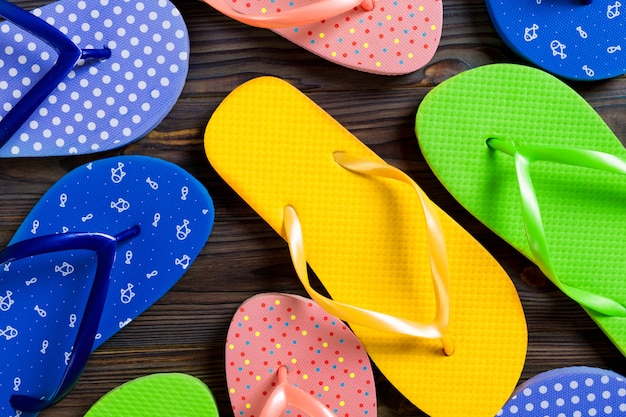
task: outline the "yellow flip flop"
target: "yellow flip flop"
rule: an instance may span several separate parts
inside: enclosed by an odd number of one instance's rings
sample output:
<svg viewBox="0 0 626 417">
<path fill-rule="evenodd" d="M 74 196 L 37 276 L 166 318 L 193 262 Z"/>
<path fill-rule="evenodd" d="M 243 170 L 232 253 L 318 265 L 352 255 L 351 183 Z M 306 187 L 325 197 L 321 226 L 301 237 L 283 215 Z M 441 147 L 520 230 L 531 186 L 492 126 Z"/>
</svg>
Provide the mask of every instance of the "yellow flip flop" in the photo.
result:
<svg viewBox="0 0 626 417">
<path fill-rule="evenodd" d="M 525 360 L 527 341 L 526 322 L 518 295 L 510 279 L 496 261 L 476 240 L 426 197 L 421 190 L 407 175 L 387 164 L 323 110 L 287 82 L 271 77 L 260 77 L 237 87 L 216 110 L 205 130 L 205 148 L 208 159 L 220 176 L 287 241 L 297 273 L 311 297 L 332 314 L 348 322 L 379 369 L 397 389 L 419 408 L 431 416 L 494 416 L 505 403 L 516 386 Z M 310 287 L 306 273 L 307 261 L 333 299 L 325 298 Z"/>
</svg>

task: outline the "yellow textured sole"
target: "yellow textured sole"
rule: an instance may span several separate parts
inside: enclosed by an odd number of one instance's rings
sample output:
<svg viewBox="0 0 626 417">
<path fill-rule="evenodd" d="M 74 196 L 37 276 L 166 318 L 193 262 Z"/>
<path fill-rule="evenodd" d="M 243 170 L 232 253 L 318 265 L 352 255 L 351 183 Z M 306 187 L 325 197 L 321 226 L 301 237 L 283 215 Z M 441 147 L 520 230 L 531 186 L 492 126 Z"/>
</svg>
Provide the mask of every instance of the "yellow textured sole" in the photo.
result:
<svg viewBox="0 0 626 417">
<path fill-rule="evenodd" d="M 283 210 L 286 205 L 295 207 L 302 225 L 307 261 L 334 300 L 422 322 L 432 321 L 435 309 L 424 220 L 418 197 L 409 186 L 394 181 L 355 174 L 338 165 L 331 154 L 338 150 L 381 159 L 322 109 L 287 82 L 271 77 L 261 77 L 248 82 L 235 89 L 216 110 L 205 130 L 205 149 L 211 165 L 241 197 L 284 238 Z M 394 386 L 420 409 L 432 416 L 494 416 L 507 400 L 517 384 L 525 359 L 527 344 L 526 322 L 518 295 L 510 279 L 492 256 L 470 235 L 444 212 L 438 209 L 445 236 L 450 272 L 449 288 L 451 303 L 449 334 L 457 348 L 453 356 L 443 356 L 440 341 L 413 338 L 352 326 L 373 361 Z"/>
</svg>

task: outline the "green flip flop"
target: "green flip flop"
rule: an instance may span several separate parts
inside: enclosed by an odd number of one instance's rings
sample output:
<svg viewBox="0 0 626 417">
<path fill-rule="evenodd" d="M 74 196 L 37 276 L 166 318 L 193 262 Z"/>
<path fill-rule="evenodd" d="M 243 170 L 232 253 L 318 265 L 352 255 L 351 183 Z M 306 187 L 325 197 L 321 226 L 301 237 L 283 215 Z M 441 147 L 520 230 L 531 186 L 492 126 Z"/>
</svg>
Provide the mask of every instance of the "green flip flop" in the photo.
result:
<svg viewBox="0 0 626 417">
<path fill-rule="evenodd" d="M 626 151 L 618 139 L 591 106 L 565 83 L 540 70 L 513 64 L 493 64 L 460 73 L 437 86 L 423 99 L 416 116 L 416 134 L 423 154 L 434 173 L 454 197 L 479 220 L 536 264 L 557 287 L 582 306 L 621 351 L 626 354 L 626 287 L 623 272 L 626 268 L 626 178 Z"/>
<path fill-rule="evenodd" d="M 84 417 L 112 417 L 117 416 L 136 417 L 180 416 L 191 417 L 218 417 L 218 411 L 215 399 L 206 385 L 198 379 L 187 374 L 175 373 L 160 373 L 141 377 L 126 383 L 116 388 L 105 395 L 91 407 Z"/>
</svg>

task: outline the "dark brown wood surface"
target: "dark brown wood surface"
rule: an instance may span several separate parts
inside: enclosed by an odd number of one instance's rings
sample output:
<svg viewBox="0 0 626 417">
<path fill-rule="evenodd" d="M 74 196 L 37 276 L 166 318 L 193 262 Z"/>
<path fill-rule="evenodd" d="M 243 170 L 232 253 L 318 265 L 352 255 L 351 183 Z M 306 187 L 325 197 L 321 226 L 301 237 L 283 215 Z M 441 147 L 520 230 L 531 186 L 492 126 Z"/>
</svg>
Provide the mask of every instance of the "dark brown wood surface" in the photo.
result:
<svg viewBox="0 0 626 417">
<path fill-rule="evenodd" d="M 458 72 L 493 62 L 519 62 L 518 58 L 504 45 L 493 28 L 482 0 L 446 0 L 442 41 L 432 61 L 424 69 L 405 76 L 389 77 L 356 72 L 330 63 L 298 47 L 268 30 L 248 27 L 227 18 L 197 0 L 180 0 L 176 2 L 188 25 L 191 47 L 189 75 L 182 95 L 168 117 L 147 137 L 116 151 L 88 156 L 29 159 L 8 159 L 0 161 L 0 246 L 4 247 L 34 204 L 54 182 L 79 164 L 117 154 L 141 154 L 162 158 L 186 168 L 207 187 L 215 203 L 216 221 L 207 244 L 185 276 L 161 300 L 93 353 L 80 382 L 65 399 L 40 415 L 44 417 L 81 417 L 97 399 L 113 388 L 136 377 L 157 372 L 185 372 L 202 379 L 215 394 L 222 417 L 232 416 L 225 382 L 224 347 L 227 328 L 237 306 L 253 294 L 274 291 L 305 294 L 294 273 L 285 242 L 221 180 L 208 163 L 203 150 L 203 130 L 216 106 L 235 86 L 261 75 L 279 76 L 298 87 L 383 158 L 407 172 L 443 208 L 485 245 L 505 268 L 519 292 L 528 321 L 529 339 L 527 360 L 520 380 L 525 380 L 542 371 L 564 366 L 583 365 L 610 368 L 626 376 L 626 360 L 579 306 L 543 280 L 534 265 L 468 215 L 439 184 L 421 155 L 413 132 L 414 115 L 421 100 L 432 87 Z M 571 84 L 591 104 L 622 141 L 626 141 L 626 76 L 590 84 Z M 380 373 L 376 373 L 380 417 L 424 415 L 400 394 Z M 30 9 L 47 1 L 15 1 Z"/>
</svg>

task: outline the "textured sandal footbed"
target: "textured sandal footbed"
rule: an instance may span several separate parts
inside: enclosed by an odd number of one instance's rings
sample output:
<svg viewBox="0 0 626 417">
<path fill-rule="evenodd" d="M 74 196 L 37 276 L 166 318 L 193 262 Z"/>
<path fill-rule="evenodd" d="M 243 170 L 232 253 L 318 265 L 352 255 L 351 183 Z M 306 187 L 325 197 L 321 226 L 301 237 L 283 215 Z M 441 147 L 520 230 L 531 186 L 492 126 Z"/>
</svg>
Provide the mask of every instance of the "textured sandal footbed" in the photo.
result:
<svg viewBox="0 0 626 417">
<path fill-rule="evenodd" d="M 351 330 L 340 320 L 325 311 L 310 299 L 291 294 L 265 293 L 248 298 L 237 310 L 229 328 L 226 344 L 226 373 L 231 404 L 236 417 L 258 416 L 276 387 L 278 370 L 281 365 L 287 367 L 287 382 L 312 396 L 339 417 L 377 417 L 376 389 L 372 366 L 365 350 Z M 293 406 L 285 413 L 293 415 L 302 415 L 302 411 Z"/>
<path fill-rule="evenodd" d="M 507 45 L 515 52 L 529 61 L 547 71 L 564 78 L 585 81 L 597 80 L 616 77 L 626 72 L 626 56 L 623 51 L 626 44 L 626 32 L 620 10 L 621 2 L 592 1 L 590 5 L 583 5 L 580 0 L 564 1 L 490 0 L 486 0 L 487 10 L 496 29 Z"/>
<path fill-rule="evenodd" d="M 421 68 L 429 62 L 437 50 L 441 37 L 443 9 L 441 0 L 428 0 L 420 3 L 387 1 L 375 2 L 373 11 L 365 11 L 361 7 L 318 23 L 303 25 L 299 27 L 275 29 L 273 31 L 303 48 L 334 63 L 350 68 L 367 72 L 388 75 L 406 74 Z M 279 9 L 287 10 L 312 3 L 317 0 L 262 0 L 250 1 L 234 0 L 230 6 L 238 12 L 244 14 L 255 14 L 272 13 Z"/>
<path fill-rule="evenodd" d="M 486 138 L 495 137 L 513 141 L 520 145 L 531 144 L 589 149 L 626 157 L 625 149 L 603 120 L 587 102 L 566 84 L 543 71 L 515 64 L 493 64 L 463 72 L 434 88 L 420 104 L 416 118 L 416 134 L 424 157 L 441 182 L 460 203 L 479 220 L 532 261 L 522 218 L 520 193 L 513 158 L 501 152 L 491 151 L 486 145 Z M 548 162 L 538 161 L 531 164 L 530 172 L 537 193 L 551 258 L 557 275 L 562 282 L 615 299 L 622 303 L 626 303 L 626 287 L 622 276 L 626 266 L 626 257 L 621 249 L 626 243 L 626 213 L 623 209 L 626 198 L 625 176 Z M 626 320 L 589 313 L 623 352 L 626 347 Z"/>
<path fill-rule="evenodd" d="M 236 88 L 216 110 L 208 124 L 205 135 L 205 146 L 209 161 L 230 186 L 282 236 L 283 209 L 288 203 L 294 207 L 302 223 L 307 260 L 333 298 L 351 304 L 425 322 L 433 320 L 434 304 L 423 217 L 417 196 L 407 184 L 350 173 L 333 162 L 332 152 L 340 150 L 378 158 L 375 154 L 323 110 L 287 82 L 269 77 L 261 77 Z M 356 325 L 352 327 L 373 360 L 390 381 L 417 406 L 432 415 L 467 415 L 467 404 L 472 404 L 474 415 L 494 415 L 506 400 L 516 384 L 524 362 L 527 342 L 526 324 L 518 296 L 509 278 L 485 249 L 445 213 L 438 210 L 443 226 L 450 264 L 451 313 L 449 332 L 458 349 L 452 357 L 443 357 L 440 341 L 417 339 L 373 331 Z"/>
<path fill-rule="evenodd" d="M 544 416 L 588 416 L 620 414 L 626 412 L 626 381 L 623 376 L 609 370 L 580 366 L 560 368 L 540 373 L 524 382 L 517 388 L 508 402 L 496 416 L 534 417 L 539 415 Z"/>
<path fill-rule="evenodd" d="M 81 48 L 95 48 L 110 47 L 112 54 L 107 60 L 80 62 L 0 150 L 0 157 L 29 157 L 91 153 L 117 148 L 143 137 L 158 125 L 167 115 L 176 102 L 183 88 L 188 70 L 189 42 L 185 22 L 176 7 L 168 1 L 132 2 L 121 0 L 94 3 L 80 0 L 62 0 L 36 9 L 31 12 L 63 32 Z M 3 46 L 0 53 L 0 98 L 5 113 L 52 68 L 57 54 L 45 41 L 36 37 L 9 21 L 0 24 L 0 36 Z"/>
<path fill-rule="evenodd" d="M 215 399 L 206 385 L 198 379 L 189 375 L 177 373 L 163 373 L 144 376 L 128 382 L 116 388 L 105 395 L 94 404 L 85 415 L 85 417 L 112 417 L 117 416 L 134 417 L 178 416 L 193 417 L 215 417 L 219 415 Z"/>
</svg>

